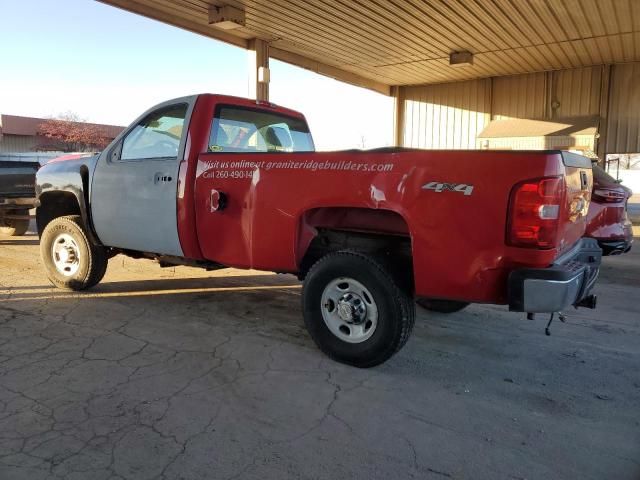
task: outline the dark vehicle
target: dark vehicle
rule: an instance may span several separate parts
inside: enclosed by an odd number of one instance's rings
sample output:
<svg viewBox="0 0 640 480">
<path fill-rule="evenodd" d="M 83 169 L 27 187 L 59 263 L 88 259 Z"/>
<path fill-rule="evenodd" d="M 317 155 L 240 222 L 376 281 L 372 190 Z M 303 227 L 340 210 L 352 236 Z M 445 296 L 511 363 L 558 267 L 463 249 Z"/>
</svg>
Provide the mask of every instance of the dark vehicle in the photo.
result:
<svg viewBox="0 0 640 480">
<path fill-rule="evenodd" d="M 0 235 L 17 236 L 23 235 L 27 231 L 30 219 L 28 210 L 35 207 L 35 181 L 36 173 L 40 166 L 39 162 L 29 161 L 14 161 L 2 160 L 0 164 Z"/>
<path fill-rule="evenodd" d="M 628 201 L 632 194 L 631 190 L 621 184 L 600 167 L 593 164 L 593 186 L 592 197 L 587 217 L 588 222 L 585 236 L 591 237 L 597 240 L 603 251 L 603 255 L 616 255 L 628 252 L 631 248 L 633 240 L 632 224 L 627 213 L 627 207 Z"/>
</svg>

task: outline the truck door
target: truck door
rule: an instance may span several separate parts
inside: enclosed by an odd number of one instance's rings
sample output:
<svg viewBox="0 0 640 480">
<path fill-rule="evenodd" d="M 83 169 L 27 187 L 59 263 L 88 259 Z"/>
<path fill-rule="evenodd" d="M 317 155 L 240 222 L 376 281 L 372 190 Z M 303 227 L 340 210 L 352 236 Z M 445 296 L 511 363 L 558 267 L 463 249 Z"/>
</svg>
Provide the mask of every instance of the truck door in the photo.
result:
<svg viewBox="0 0 640 480">
<path fill-rule="evenodd" d="M 179 164 L 184 154 L 186 131 L 191 108 L 189 101 L 161 105 L 145 115 L 126 131 L 122 138 L 103 153 L 98 160 L 93 176 L 91 195 L 91 211 L 95 230 L 104 245 L 138 251 L 181 256 L 182 252 L 178 236 L 176 206 L 177 181 Z"/>
<path fill-rule="evenodd" d="M 207 151 L 199 155 L 195 191 L 197 233 L 202 254 L 206 259 L 229 265 L 265 268 L 296 264 L 286 241 L 278 242 L 275 238 L 294 240 L 296 232 L 288 232 L 279 224 L 271 223 L 267 218 L 281 217 L 288 228 L 295 229 L 297 225 L 296 220 L 286 214 L 283 204 L 276 215 L 277 205 L 272 200 L 278 196 L 277 190 L 287 186 L 286 180 L 273 181 L 275 173 L 269 164 L 294 160 L 301 163 L 305 158 L 298 154 L 314 151 L 314 144 L 307 124 L 303 117 L 293 117 L 267 108 L 218 104 L 212 122 Z M 273 243 L 279 243 L 281 254 L 275 253 Z M 295 169 L 289 179 L 295 179 Z"/>
</svg>

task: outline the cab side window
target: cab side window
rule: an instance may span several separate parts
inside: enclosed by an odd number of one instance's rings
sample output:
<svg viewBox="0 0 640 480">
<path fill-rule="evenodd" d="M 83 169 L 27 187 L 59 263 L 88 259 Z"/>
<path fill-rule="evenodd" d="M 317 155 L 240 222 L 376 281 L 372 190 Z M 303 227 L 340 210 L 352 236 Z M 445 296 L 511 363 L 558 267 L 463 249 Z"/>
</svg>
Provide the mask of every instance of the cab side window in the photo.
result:
<svg viewBox="0 0 640 480">
<path fill-rule="evenodd" d="M 124 140 L 120 159 L 126 161 L 152 159 L 176 159 L 178 154 L 181 139 L 188 105 L 183 103 L 162 108 L 149 114 L 128 133 Z"/>
<path fill-rule="evenodd" d="M 308 127 L 304 119 L 287 116 L 272 112 L 243 107 L 223 106 L 218 108 L 212 123 L 209 141 L 208 152 L 307 152 L 314 151 L 314 144 Z"/>
</svg>

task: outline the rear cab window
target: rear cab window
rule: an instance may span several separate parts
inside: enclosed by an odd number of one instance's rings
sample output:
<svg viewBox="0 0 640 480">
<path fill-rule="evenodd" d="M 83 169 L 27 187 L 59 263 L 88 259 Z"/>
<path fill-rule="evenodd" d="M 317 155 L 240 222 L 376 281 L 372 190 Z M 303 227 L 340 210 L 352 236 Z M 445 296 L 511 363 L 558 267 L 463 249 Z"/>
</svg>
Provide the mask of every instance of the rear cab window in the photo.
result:
<svg viewBox="0 0 640 480">
<path fill-rule="evenodd" d="M 284 152 L 313 152 L 315 148 L 309 128 L 304 119 L 269 111 L 244 107 L 222 105 L 217 108 L 212 123 L 208 147 L 208 152 L 212 153 L 237 152 L 251 153 Z"/>
</svg>

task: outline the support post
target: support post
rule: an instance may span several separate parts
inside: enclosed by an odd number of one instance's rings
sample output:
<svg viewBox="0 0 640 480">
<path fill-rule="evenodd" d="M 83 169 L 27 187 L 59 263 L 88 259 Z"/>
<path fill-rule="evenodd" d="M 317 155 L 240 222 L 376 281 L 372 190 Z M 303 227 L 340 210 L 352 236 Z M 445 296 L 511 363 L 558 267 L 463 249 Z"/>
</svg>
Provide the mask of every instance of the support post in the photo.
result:
<svg viewBox="0 0 640 480">
<path fill-rule="evenodd" d="M 599 123 L 597 143 L 597 154 L 599 162 L 603 168 L 606 168 L 607 142 L 608 126 L 609 104 L 612 65 L 604 65 L 602 68 L 602 75 L 600 95 L 599 116 Z"/>
<path fill-rule="evenodd" d="M 255 38 L 248 41 L 249 79 L 249 98 L 254 98 L 259 101 L 269 101 L 269 83 L 270 79 L 269 62 L 269 47 L 268 43 L 261 39 Z"/>
<path fill-rule="evenodd" d="M 549 71 L 544 74 L 545 101 L 544 110 L 544 116 L 545 120 L 552 120 L 557 118 L 557 89 L 555 72 Z"/>
<path fill-rule="evenodd" d="M 405 117 L 405 108 L 404 87 L 398 85 L 391 87 L 391 93 L 394 98 L 394 121 L 393 125 L 394 131 L 394 145 L 398 147 L 402 147 L 404 143 Z"/>
</svg>

